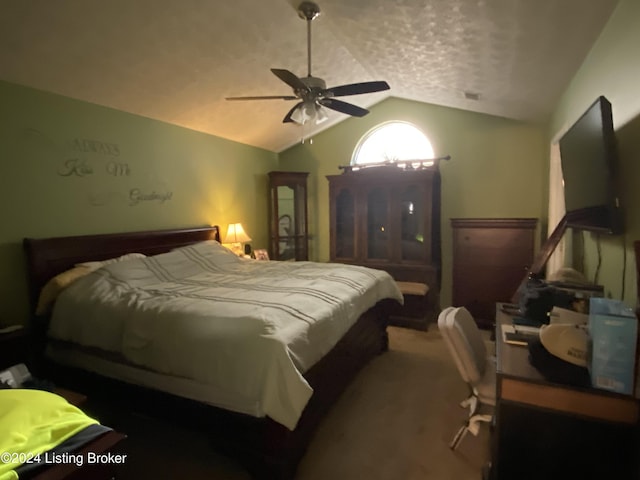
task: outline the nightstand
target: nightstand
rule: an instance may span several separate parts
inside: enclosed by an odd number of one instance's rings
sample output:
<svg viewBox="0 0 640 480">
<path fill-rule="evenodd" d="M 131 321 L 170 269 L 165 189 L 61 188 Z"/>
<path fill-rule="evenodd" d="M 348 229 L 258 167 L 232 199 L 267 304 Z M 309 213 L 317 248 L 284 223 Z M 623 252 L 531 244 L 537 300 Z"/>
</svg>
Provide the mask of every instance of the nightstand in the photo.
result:
<svg viewBox="0 0 640 480">
<path fill-rule="evenodd" d="M 29 336 L 26 328 L 20 326 L 20 328 L 0 334 L 0 371 L 17 364 L 27 362 L 29 355 Z M 12 327 L 2 327 L 0 332 L 4 329 Z"/>
<path fill-rule="evenodd" d="M 0 371 L 21 363 L 29 364 L 30 355 L 29 348 L 29 337 L 27 329 L 23 327 L 15 329 L 9 326 L 10 330 L 0 334 Z M 64 398 L 71 404 L 78 407 L 82 406 L 86 401 L 87 397 L 83 394 L 55 386 L 52 392 Z"/>
</svg>

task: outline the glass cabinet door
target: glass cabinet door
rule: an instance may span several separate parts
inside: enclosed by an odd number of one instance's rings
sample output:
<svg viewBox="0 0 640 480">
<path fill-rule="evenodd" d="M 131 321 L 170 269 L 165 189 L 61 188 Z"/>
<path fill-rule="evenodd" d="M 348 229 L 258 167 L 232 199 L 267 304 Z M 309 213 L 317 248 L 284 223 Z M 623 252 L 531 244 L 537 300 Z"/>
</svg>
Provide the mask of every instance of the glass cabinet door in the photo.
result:
<svg viewBox="0 0 640 480">
<path fill-rule="evenodd" d="M 425 237 L 430 234 L 425 229 L 425 216 L 424 207 L 421 189 L 415 185 L 410 185 L 400 195 L 400 222 L 401 260 L 416 261 L 425 260 Z"/>
<path fill-rule="evenodd" d="M 307 172 L 269 172 L 270 184 L 270 257 L 275 260 L 308 260 L 307 204 L 307 190 L 306 186 Z"/>
<path fill-rule="evenodd" d="M 368 192 L 367 199 L 367 250 L 366 257 L 369 259 L 380 259 L 388 260 L 390 253 L 390 246 L 389 237 L 390 233 L 389 216 L 389 202 L 388 191 L 383 188 L 374 188 Z"/>
<path fill-rule="evenodd" d="M 335 237 L 335 258 L 352 259 L 355 257 L 355 200 L 351 191 L 347 189 L 342 189 L 336 197 L 335 206 L 336 211 L 335 214 L 336 218 L 335 225 L 336 232 Z"/>
<path fill-rule="evenodd" d="M 277 234 L 278 240 L 276 247 L 277 251 L 274 257 L 280 260 L 287 260 L 295 258 L 295 190 L 289 186 L 278 186 L 275 190 L 278 215 L 278 230 Z"/>
<path fill-rule="evenodd" d="M 288 240 L 290 242 L 288 248 L 293 248 L 294 252 L 293 258 L 296 260 L 308 260 L 308 243 L 307 220 L 307 196 L 306 179 L 304 185 L 300 183 L 293 186 L 294 194 L 294 214 L 292 223 L 293 225 L 293 235 L 290 234 Z"/>
</svg>

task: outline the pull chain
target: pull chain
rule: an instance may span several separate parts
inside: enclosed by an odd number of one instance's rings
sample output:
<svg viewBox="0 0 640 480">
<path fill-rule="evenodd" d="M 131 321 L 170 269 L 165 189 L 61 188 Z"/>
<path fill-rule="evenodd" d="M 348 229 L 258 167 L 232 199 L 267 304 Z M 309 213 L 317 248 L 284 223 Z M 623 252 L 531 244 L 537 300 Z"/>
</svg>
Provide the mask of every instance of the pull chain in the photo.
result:
<svg viewBox="0 0 640 480">
<path fill-rule="evenodd" d="M 307 122 L 311 120 L 307 120 L 306 122 L 301 125 L 302 132 L 301 139 L 301 144 L 303 144 L 304 146 L 305 140 L 305 130 Z M 313 138 L 309 138 L 308 141 L 308 142 L 311 146 L 313 143 Z"/>
</svg>

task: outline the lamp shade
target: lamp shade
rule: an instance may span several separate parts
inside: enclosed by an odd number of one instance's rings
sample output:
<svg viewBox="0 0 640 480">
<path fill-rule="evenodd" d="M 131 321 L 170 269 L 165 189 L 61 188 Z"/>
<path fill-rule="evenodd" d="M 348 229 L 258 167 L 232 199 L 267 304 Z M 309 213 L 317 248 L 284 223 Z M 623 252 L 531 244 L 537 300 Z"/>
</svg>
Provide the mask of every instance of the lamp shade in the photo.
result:
<svg viewBox="0 0 640 480">
<path fill-rule="evenodd" d="M 293 112 L 291 116 L 291 120 L 296 123 L 302 125 L 312 121 L 316 124 L 320 124 L 328 119 L 326 112 L 319 105 L 312 101 L 307 101 Z"/>
<path fill-rule="evenodd" d="M 246 233 L 241 223 L 235 223 L 230 225 L 229 223 L 226 235 L 222 243 L 242 243 L 251 241 L 251 239 Z"/>
</svg>

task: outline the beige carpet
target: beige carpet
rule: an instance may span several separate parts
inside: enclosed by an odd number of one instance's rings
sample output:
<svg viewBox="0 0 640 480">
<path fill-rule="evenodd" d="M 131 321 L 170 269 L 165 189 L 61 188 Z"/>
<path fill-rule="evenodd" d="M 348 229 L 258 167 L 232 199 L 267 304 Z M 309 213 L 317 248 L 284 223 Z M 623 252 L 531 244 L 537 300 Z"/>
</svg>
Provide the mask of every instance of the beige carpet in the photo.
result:
<svg viewBox="0 0 640 480">
<path fill-rule="evenodd" d="M 448 448 L 448 443 L 464 419 L 467 412 L 458 405 L 468 392 L 435 326 L 426 332 L 390 327 L 390 350 L 370 363 L 350 386 L 322 424 L 299 467 L 297 480 L 356 479 L 381 480 L 480 480 L 482 467 L 488 458 L 489 434 L 485 424 L 478 437 L 468 435 L 455 453 Z M 211 451 L 206 439 L 196 432 L 166 427 L 156 420 L 140 415 L 123 415 L 112 413 L 103 420 L 128 434 L 127 444 L 128 460 L 119 473 L 118 479 L 149 478 L 173 478 L 246 480 L 250 477 L 237 465 Z"/>
<path fill-rule="evenodd" d="M 465 438 L 457 451 L 453 453 L 447 445 L 465 417 L 465 410 L 458 405 L 468 392 L 460 377 L 435 325 L 426 332 L 390 327 L 390 350 L 367 366 L 345 393 L 319 430 L 299 469 L 299 480 L 317 480 L 330 478 L 347 479 L 366 478 L 372 480 L 420 480 L 424 479 L 445 480 L 480 480 L 481 469 L 488 457 L 489 447 L 488 427 L 477 437 L 470 435 Z"/>
</svg>

